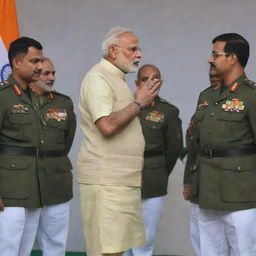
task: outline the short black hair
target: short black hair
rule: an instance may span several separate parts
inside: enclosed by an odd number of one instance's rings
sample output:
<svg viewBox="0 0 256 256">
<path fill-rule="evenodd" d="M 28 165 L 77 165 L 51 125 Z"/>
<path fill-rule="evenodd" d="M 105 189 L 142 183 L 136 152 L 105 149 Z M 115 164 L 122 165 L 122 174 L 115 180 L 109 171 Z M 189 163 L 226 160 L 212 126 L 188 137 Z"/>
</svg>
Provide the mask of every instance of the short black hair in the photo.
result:
<svg viewBox="0 0 256 256">
<path fill-rule="evenodd" d="M 150 64 L 146 64 L 142 66 L 141 66 L 138 71 L 137 76 L 137 80 L 139 80 L 141 73 L 142 70 L 146 67 L 150 67 L 154 68 L 159 74 L 161 79 L 161 73 L 159 69 L 154 65 Z"/>
<path fill-rule="evenodd" d="M 218 41 L 226 42 L 224 49 L 224 52 L 232 54 L 233 52 L 237 57 L 239 62 L 244 68 L 246 65 L 249 57 L 249 53 L 250 49 L 248 41 L 243 37 L 240 35 L 236 33 L 227 33 L 218 36 L 213 39 L 212 42 L 213 44 Z"/>
<path fill-rule="evenodd" d="M 20 54 L 27 54 L 29 46 L 30 47 L 34 47 L 39 50 L 42 50 L 43 48 L 41 44 L 37 41 L 34 39 L 27 37 L 21 37 L 11 42 L 8 53 L 8 57 L 11 67 L 13 66 L 12 64 L 13 58 Z"/>
</svg>

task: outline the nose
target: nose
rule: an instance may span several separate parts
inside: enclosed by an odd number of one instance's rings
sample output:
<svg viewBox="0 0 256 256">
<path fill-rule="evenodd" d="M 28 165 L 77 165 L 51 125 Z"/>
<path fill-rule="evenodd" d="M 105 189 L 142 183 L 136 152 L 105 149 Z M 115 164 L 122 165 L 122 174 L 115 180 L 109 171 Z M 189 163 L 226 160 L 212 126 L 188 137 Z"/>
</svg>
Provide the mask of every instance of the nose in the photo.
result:
<svg viewBox="0 0 256 256">
<path fill-rule="evenodd" d="M 208 59 L 208 63 L 210 64 L 214 62 L 214 59 L 211 55 Z"/>
<path fill-rule="evenodd" d="M 138 58 L 142 58 L 142 50 L 140 49 L 138 49 L 136 53 L 136 57 Z"/>
<path fill-rule="evenodd" d="M 50 79 L 48 80 L 55 81 L 55 74 L 52 72 L 50 72 L 48 78 Z"/>
<path fill-rule="evenodd" d="M 40 70 L 42 70 L 43 61 L 38 61 L 37 69 Z"/>
</svg>

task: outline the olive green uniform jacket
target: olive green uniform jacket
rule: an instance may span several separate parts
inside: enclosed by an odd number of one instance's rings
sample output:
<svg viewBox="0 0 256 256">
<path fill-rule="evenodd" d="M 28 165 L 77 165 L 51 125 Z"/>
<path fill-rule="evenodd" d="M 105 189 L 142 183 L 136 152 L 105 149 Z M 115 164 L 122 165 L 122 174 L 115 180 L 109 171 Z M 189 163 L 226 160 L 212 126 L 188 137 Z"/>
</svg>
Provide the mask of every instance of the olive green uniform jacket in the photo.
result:
<svg viewBox="0 0 256 256">
<path fill-rule="evenodd" d="M 207 157 L 198 154 L 198 167 L 193 177 L 192 190 L 192 202 L 197 203 L 203 208 L 232 211 L 252 208 L 256 208 L 256 154 L 250 154 L 228 157 L 210 157 L 211 150 L 226 151 L 255 147 L 256 141 L 256 90 L 255 83 L 247 79 L 244 74 L 223 91 L 210 87 L 202 92 L 199 97 L 197 109 L 194 117 L 195 125 L 195 131 L 194 135 L 200 149 L 209 151 L 209 156 Z"/>
<path fill-rule="evenodd" d="M 154 102 L 154 104 L 148 107 L 141 112 L 139 116 L 145 141 L 145 146 L 144 167 L 142 173 L 142 198 L 149 198 L 161 196 L 167 194 L 168 178 L 183 148 L 183 141 L 181 123 L 179 116 L 179 112 L 178 108 L 157 96 Z"/>
<path fill-rule="evenodd" d="M 194 114 L 191 119 L 190 124 L 186 132 L 186 143 L 187 157 L 184 174 L 183 183 L 185 186 L 188 185 L 192 184 L 193 176 L 198 167 L 197 164 L 197 157 L 198 147 L 197 149 L 198 144 L 196 140 L 196 136 L 194 136 L 195 131 L 194 118 Z"/>
<path fill-rule="evenodd" d="M 63 152 L 63 156 L 55 157 L 44 157 L 42 153 L 38 156 L 27 156 L 0 152 L 0 197 L 3 199 L 5 206 L 18 206 L 35 208 L 64 202 L 72 199 L 72 175 L 71 171 L 72 167 L 69 159 L 67 155 L 70 149 L 73 139 L 76 125 L 75 116 L 73 110 L 73 104 L 70 98 L 56 92 L 51 93 L 45 96 L 42 103 L 37 95 L 30 90 L 31 100 L 20 86 L 11 75 L 5 83 L 0 85 L 0 100 L 1 104 L 0 113 L 0 146 L 29 147 L 37 148 L 39 153 L 50 151 L 54 151 Z"/>
</svg>

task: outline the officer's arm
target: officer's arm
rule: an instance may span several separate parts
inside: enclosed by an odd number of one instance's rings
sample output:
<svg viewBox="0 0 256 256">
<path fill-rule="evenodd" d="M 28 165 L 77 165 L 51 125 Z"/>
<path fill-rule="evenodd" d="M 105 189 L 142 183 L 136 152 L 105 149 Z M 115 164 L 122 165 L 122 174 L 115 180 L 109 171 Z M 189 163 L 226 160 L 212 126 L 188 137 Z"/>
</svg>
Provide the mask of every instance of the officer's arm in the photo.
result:
<svg viewBox="0 0 256 256">
<path fill-rule="evenodd" d="M 165 134 L 166 148 L 166 156 L 167 162 L 168 172 L 171 173 L 178 158 L 181 155 L 183 147 L 183 142 L 182 127 L 181 125 L 182 123 L 179 117 L 179 113 L 178 109 L 175 109 L 175 112 L 168 115 L 167 118 L 167 125 Z"/>
<path fill-rule="evenodd" d="M 69 127 L 67 131 L 66 138 L 66 142 L 65 153 L 68 154 L 72 145 L 75 133 L 76 127 L 76 117 L 74 112 L 73 105 L 72 101 L 70 101 L 70 105 L 71 105 L 69 109 L 68 108 L 69 123 Z"/>
</svg>

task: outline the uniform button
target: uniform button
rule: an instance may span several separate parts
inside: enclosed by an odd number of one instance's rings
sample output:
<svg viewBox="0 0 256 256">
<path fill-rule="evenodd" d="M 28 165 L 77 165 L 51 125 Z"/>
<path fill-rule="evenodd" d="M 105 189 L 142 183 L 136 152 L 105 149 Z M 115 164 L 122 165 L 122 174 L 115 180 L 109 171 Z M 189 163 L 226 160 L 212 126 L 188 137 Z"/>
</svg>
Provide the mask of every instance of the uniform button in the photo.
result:
<svg viewBox="0 0 256 256">
<path fill-rule="evenodd" d="M 214 113 L 211 113 L 211 117 L 214 117 Z"/>
<path fill-rule="evenodd" d="M 44 142 L 43 140 L 40 141 L 42 145 Z"/>
<path fill-rule="evenodd" d="M 215 105 L 218 105 L 220 103 L 216 102 L 215 101 Z"/>
<path fill-rule="evenodd" d="M 154 166 L 157 168 L 159 168 L 159 165 L 157 164 Z"/>
<path fill-rule="evenodd" d="M 239 166 L 238 165 L 237 170 L 241 170 L 241 167 Z"/>
<path fill-rule="evenodd" d="M 211 134 L 212 132 L 213 131 L 209 129 L 208 132 L 208 134 Z"/>
<path fill-rule="evenodd" d="M 11 168 L 14 168 L 15 166 L 13 162 L 11 165 Z"/>
</svg>

